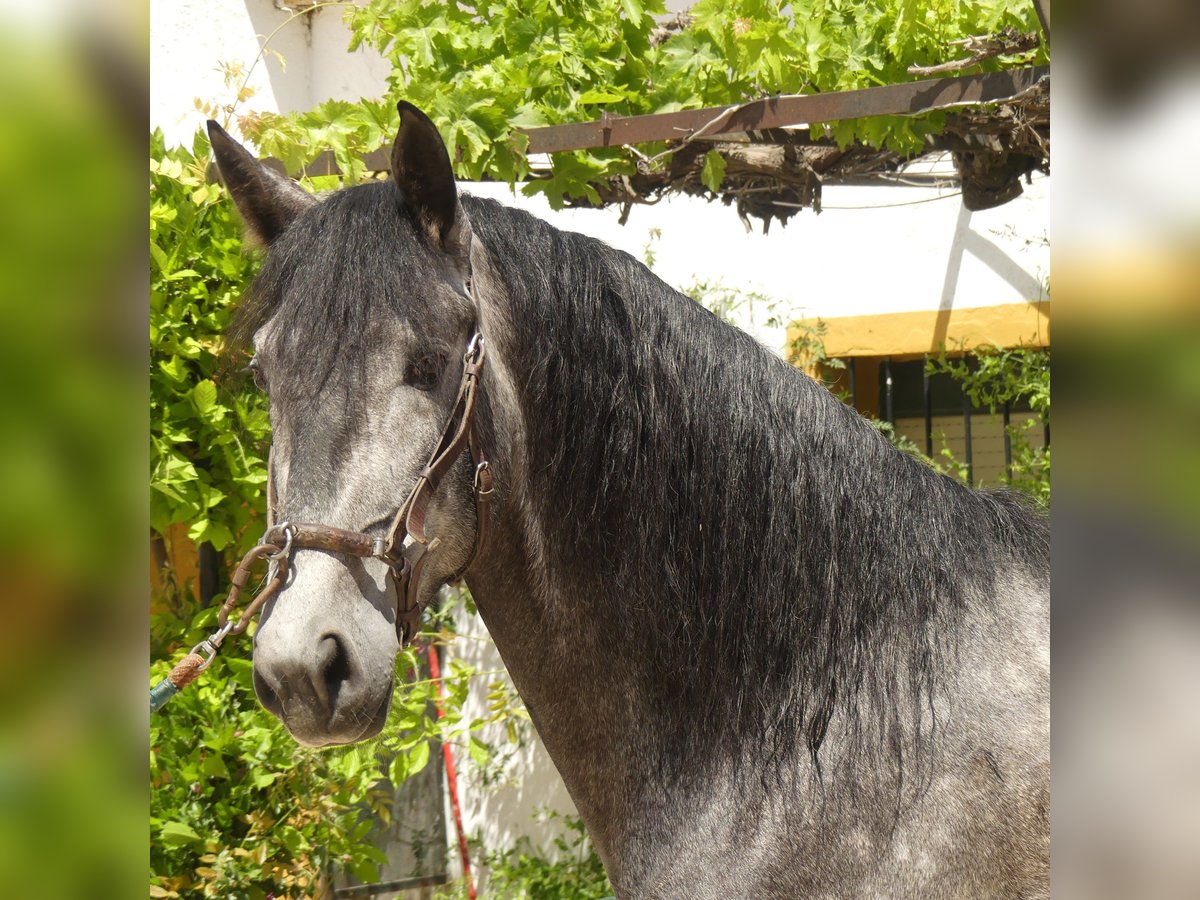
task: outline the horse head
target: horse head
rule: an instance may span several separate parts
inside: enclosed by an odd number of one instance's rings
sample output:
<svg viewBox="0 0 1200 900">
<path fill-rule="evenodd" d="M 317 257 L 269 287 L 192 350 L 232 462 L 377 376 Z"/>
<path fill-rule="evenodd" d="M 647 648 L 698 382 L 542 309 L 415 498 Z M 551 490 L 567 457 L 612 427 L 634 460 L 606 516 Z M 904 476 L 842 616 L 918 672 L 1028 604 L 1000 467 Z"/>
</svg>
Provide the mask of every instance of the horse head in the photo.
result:
<svg viewBox="0 0 1200 900">
<path fill-rule="evenodd" d="M 370 535 L 386 545 L 393 521 L 423 470 L 453 410 L 476 313 L 470 294 L 472 230 L 458 198 L 448 153 L 432 122 L 417 108 L 401 102 L 401 124 L 391 155 L 391 180 L 348 188 L 318 199 L 261 163 L 214 123 L 208 124 L 217 166 L 253 240 L 267 247 L 267 260 L 240 313 L 253 342 L 252 369 L 257 385 L 268 394 L 273 433 L 270 487 L 276 522 L 313 523 Z M 254 685 L 260 701 L 305 745 L 348 743 L 375 736 L 383 727 L 389 710 L 398 640 L 397 567 L 421 559 L 413 595 L 422 606 L 446 580 L 466 567 L 477 537 L 469 457 L 452 461 L 425 509 L 421 540 L 392 548 L 390 560 L 298 545 L 291 551 L 285 583 L 264 607 L 254 642 Z"/>
</svg>

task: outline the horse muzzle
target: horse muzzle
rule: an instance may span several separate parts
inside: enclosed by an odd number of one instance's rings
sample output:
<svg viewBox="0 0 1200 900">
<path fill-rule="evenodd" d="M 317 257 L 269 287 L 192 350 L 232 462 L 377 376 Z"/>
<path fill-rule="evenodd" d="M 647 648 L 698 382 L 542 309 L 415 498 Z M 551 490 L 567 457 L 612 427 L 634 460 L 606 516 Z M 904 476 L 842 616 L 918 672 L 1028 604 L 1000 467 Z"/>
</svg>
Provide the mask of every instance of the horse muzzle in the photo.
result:
<svg viewBox="0 0 1200 900">
<path fill-rule="evenodd" d="M 398 648 L 394 618 L 395 593 L 383 566 L 372 561 L 342 558 L 326 552 L 306 551 L 294 558 L 291 579 L 265 610 L 254 639 L 253 680 L 256 693 L 265 708 L 280 719 L 299 742 L 311 746 L 350 743 L 374 736 L 384 727 L 393 690 L 395 654 Z"/>
<path fill-rule="evenodd" d="M 310 746 L 352 743 L 373 737 L 381 731 L 386 721 L 392 694 L 392 681 L 368 678 L 363 667 L 338 635 L 326 632 L 301 653 L 295 646 L 283 646 L 282 650 L 255 648 L 253 679 L 255 691 L 262 705 L 281 720 L 298 742 Z"/>
</svg>

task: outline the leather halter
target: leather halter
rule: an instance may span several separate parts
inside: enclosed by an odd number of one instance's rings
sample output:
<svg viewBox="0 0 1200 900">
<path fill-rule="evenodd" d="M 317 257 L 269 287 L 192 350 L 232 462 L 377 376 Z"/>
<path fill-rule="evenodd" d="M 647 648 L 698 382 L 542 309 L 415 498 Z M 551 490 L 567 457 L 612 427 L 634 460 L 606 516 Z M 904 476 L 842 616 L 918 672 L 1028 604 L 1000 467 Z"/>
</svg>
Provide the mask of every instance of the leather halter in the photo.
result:
<svg viewBox="0 0 1200 900">
<path fill-rule="evenodd" d="M 485 355 L 484 337 L 475 327 L 464 354 L 462 375 L 457 396 L 440 438 L 404 502 L 400 507 L 385 538 L 320 524 L 275 522 L 276 504 L 272 460 L 268 459 L 267 529 L 260 543 L 250 550 L 236 568 L 226 600 L 218 615 L 220 642 L 226 635 L 243 633 L 256 612 L 285 582 L 292 549 L 314 549 L 363 558 L 377 558 L 387 563 L 397 596 L 396 629 L 401 647 L 409 643 L 419 628 L 422 609 L 418 596 L 425 562 L 441 542 L 436 538 L 428 542 L 425 529 L 428 506 L 439 485 L 465 449 L 469 449 L 474 469 L 473 488 L 476 510 L 476 541 L 471 557 L 446 583 L 458 580 L 479 557 L 487 537 L 493 481 L 489 463 L 478 443 L 473 419 Z M 271 561 L 266 585 L 233 623 L 229 621 L 254 562 L 264 557 Z M 415 543 L 426 547 L 412 564 L 404 552 Z"/>
</svg>

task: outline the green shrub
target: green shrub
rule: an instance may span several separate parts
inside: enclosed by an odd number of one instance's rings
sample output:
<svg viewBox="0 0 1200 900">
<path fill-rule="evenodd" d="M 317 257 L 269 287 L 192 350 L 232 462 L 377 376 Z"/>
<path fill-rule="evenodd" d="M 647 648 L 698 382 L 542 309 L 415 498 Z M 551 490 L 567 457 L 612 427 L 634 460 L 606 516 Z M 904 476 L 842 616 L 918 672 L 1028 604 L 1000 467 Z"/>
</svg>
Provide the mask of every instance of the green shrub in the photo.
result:
<svg viewBox="0 0 1200 900">
<path fill-rule="evenodd" d="M 487 855 L 485 863 L 490 873 L 490 894 L 497 898 L 529 900 L 595 900 L 613 895 L 613 891 L 601 862 L 590 842 L 581 819 L 565 817 L 563 821 L 567 832 L 554 841 L 555 852 L 547 853 L 533 846 L 527 837 L 522 837 L 514 849 Z"/>
<path fill-rule="evenodd" d="M 1028 432 L 1049 425 L 1051 405 L 1050 376 L 1050 351 L 1046 349 L 1013 348 L 1009 349 L 991 347 L 978 349 L 969 357 L 949 358 L 944 351 L 937 357 L 928 359 L 927 368 L 931 374 L 946 373 L 959 382 L 975 407 L 986 407 L 993 416 L 1006 404 L 1027 403 L 1035 416 L 1020 423 L 1008 426 L 1012 454 L 1011 475 L 1005 479 L 1009 486 L 1025 492 L 1045 508 L 1050 505 L 1050 446 L 1036 446 L 1029 440 Z"/>
<path fill-rule="evenodd" d="M 553 849 L 549 852 L 533 846 L 527 837 L 520 838 L 513 849 L 484 854 L 482 862 L 489 874 L 486 895 L 497 900 L 600 900 L 614 895 L 602 864 L 589 839 L 581 819 L 550 812 L 551 819 L 560 819 L 567 830 L 553 842 Z M 461 900 L 467 896 L 465 885 L 459 883 L 435 894 L 436 900 Z"/>
<path fill-rule="evenodd" d="M 371 881 L 384 857 L 365 839 L 373 824 L 367 813 L 391 799 L 378 747 L 330 753 L 303 748 L 258 703 L 251 686 L 251 661 L 231 651 L 219 657 L 209 670 L 150 719 L 151 833 L 151 897 L 279 898 L 311 895 L 320 876 L 334 866 L 348 867 L 358 878 Z M 185 640 L 195 641 L 211 631 L 216 610 L 206 610 L 196 617 Z M 157 616 L 153 624 L 158 632 L 179 631 L 181 623 L 169 616 Z M 155 681 L 164 677 L 171 663 L 155 662 L 150 673 Z"/>
<path fill-rule="evenodd" d="M 232 546 L 248 549 L 261 533 L 269 422 L 265 399 L 247 384 L 221 376 L 226 333 L 234 306 L 258 269 L 259 257 L 245 252 L 242 226 L 221 185 L 207 182 L 208 146 L 205 136 L 197 134 L 192 152 L 182 148 L 165 150 L 161 131 L 151 134 L 150 187 L 150 281 L 151 527 L 162 534 L 173 523 L 187 523 L 191 540 L 211 543 L 218 551 Z"/>
</svg>

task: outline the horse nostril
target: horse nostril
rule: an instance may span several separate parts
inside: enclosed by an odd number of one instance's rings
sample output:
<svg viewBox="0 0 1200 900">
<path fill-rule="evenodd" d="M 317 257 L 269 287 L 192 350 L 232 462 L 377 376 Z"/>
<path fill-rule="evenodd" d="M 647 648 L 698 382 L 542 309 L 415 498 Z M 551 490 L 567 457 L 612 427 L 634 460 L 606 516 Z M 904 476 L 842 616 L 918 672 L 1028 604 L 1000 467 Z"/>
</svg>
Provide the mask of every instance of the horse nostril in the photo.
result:
<svg viewBox="0 0 1200 900">
<path fill-rule="evenodd" d="M 256 646 L 253 674 L 254 688 L 264 708 L 284 721 L 295 734 L 320 734 L 330 731 L 338 723 L 357 715 L 362 669 L 354 655 L 354 645 L 338 633 L 326 632 L 313 643 L 303 642 L 306 652 L 301 652 L 293 642 Z"/>
<path fill-rule="evenodd" d="M 320 639 L 316 674 L 319 683 L 314 685 L 318 692 L 323 694 L 327 710 L 331 712 L 337 707 L 338 695 L 342 687 L 353 676 L 349 656 L 340 639 L 335 634 L 327 634 Z"/>
<path fill-rule="evenodd" d="M 264 708 L 278 716 L 282 714 L 282 703 L 277 692 L 260 673 L 256 665 L 252 670 L 252 681 L 255 692 Z"/>
</svg>

